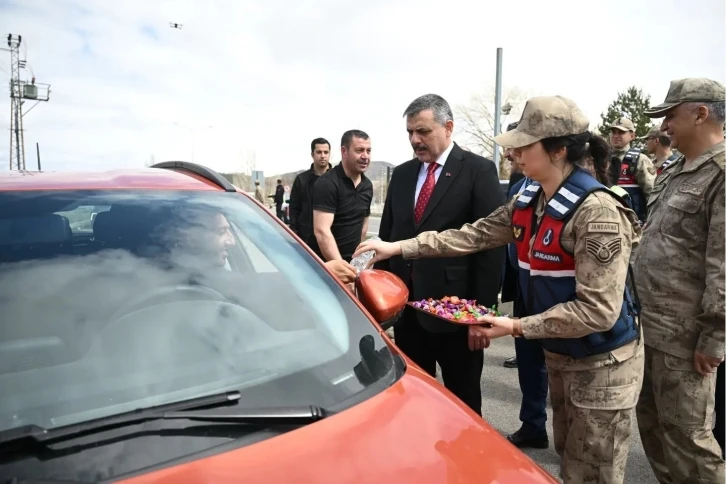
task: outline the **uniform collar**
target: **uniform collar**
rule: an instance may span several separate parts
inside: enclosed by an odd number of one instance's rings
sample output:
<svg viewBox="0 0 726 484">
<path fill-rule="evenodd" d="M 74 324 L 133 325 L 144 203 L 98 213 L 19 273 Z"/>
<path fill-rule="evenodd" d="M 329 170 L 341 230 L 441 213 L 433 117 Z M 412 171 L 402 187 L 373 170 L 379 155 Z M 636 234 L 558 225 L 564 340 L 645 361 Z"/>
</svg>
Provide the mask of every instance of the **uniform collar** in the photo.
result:
<svg viewBox="0 0 726 484">
<path fill-rule="evenodd" d="M 724 142 L 720 142 L 705 151 L 690 163 L 688 167 L 685 167 L 685 157 L 681 156 L 675 163 L 683 165 L 681 172 L 691 172 L 697 170 L 701 166 L 713 158 L 724 153 L 725 149 Z"/>
<path fill-rule="evenodd" d="M 657 154 L 654 158 L 654 162 L 658 164 L 659 166 L 663 164 L 671 155 L 672 157 L 673 152 L 671 151 L 668 155 L 663 157 L 663 159 L 658 159 L 658 158 Z"/>
</svg>

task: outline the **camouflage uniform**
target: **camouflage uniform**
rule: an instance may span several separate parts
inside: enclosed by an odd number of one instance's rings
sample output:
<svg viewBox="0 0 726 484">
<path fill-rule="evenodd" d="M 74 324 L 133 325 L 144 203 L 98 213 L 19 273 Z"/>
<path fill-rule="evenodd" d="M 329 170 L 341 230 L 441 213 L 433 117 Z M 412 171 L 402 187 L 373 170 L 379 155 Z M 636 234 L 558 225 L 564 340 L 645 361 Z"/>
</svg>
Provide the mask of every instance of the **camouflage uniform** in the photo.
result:
<svg viewBox="0 0 726 484">
<path fill-rule="evenodd" d="M 642 306 L 641 318 L 646 342 L 644 385 L 637 407 L 639 428 L 644 447 L 652 468 L 660 482 L 693 482 L 724 483 L 724 466 L 720 448 L 712 434 L 716 373 L 703 377 L 694 370 L 694 350 L 716 358 L 723 358 L 725 321 L 724 306 L 724 146 L 722 141 L 686 164 L 684 156 L 671 164 L 659 176 L 648 204 L 649 220 L 644 230 L 642 243 L 634 262 L 636 284 Z M 686 79 L 672 82 L 665 103 L 646 113 L 653 117 L 662 117 L 665 112 L 683 102 L 724 101 L 724 87 L 713 81 L 702 79 Z"/>
<path fill-rule="evenodd" d="M 545 351 L 552 407 L 555 449 L 562 458 L 562 476 L 565 483 L 622 483 L 628 453 L 635 405 L 642 385 L 643 361 L 643 338 L 612 351 L 578 360 Z M 635 213 L 618 202 L 606 190 L 589 194 L 565 226 L 561 240 L 563 248 L 574 254 L 576 263 L 577 299 L 554 306 L 543 313 L 522 318 L 522 330 L 525 338 L 574 338 L 610 329 L 620 311 L 631 249 L 639 241 L 640 231 Z M 403 258 L 444 257 L 469 254 L 515 242 L 512 221 L 516 197 L 486 218 L 456 230 L 423 233 L 414 239 L 400 242 Z M 573 102 L 558 97 L 530 99 L 517 129 L 506 133 L 507 138 L 496 140 L 501 145 L 524 146 L 544 138 L 586 132 L 589 123 Z M 606 244 L 620 238 L 620 250 L 606 264 L 588 249 L 586 238 Z M 545 205 L 544 197 L 539 196 L 535 217 L 541 220 Z"/>
<path fill-rule="evenodd" d="M 657 138 L 663 136 L 668 136 L 666 132 L 660 130 L 660 126 L 654 126 L 642 139 L 646 140 L 650 138 Z M 671 155 L 669 155 L 664 158 L 659 160 L 656 154 L 654 153 L 651 158 L 650 157 L 653 166 L 657 172 L 665 162 Z M 655 185 L 655 180 L 652 184 Z"/>
<path fill-rule="evenodd" d="M 641 152 L 637 164 L 637 172 L 636 176 L 637 182 L 646 200 L 651 194 L 656 174 L 656 170 L 651 159 Z M 635 127 L 632 121 L 627 118 L 620 118 L 609 128 L 614 129 L 635 132 Z M 619 150 L 613 150 L 612 155 L 622 161 L 628 151 L 631 149 L 630 144 Z"/>
</svg>

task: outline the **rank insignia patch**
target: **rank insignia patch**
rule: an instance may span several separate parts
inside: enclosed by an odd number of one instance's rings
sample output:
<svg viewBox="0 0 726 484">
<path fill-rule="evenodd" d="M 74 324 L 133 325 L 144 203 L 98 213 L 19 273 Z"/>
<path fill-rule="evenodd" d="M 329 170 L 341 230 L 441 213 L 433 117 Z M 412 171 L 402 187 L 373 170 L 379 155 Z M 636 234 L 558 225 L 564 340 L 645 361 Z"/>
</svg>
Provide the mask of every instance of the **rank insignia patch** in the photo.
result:
<svg viewBox="0 0 726 484">
<path fill-rule="evenodd" d="M 599 263 L 605 265 L 610 264 L 621 251 L 622 245 L 621 237 L 620 239 L 619 237 L 603 243 L 598 240 L 589 238 L 586 239 L 586 247 L 587 253 Z"/>
</svg>

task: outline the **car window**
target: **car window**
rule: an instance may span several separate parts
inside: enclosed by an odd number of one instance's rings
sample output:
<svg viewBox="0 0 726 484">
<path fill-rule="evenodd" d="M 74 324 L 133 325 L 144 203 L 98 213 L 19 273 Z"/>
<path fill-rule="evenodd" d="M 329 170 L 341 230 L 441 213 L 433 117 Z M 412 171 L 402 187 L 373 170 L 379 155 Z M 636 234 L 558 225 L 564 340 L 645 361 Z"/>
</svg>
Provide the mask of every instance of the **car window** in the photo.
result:
<svg viewBox="0 0 726 484">
<path fill-rule="evenodd" d="M 0 315 L 0 388 L 0 430 L 30 424 L 52 428 L 132 410 L 230 390 L 242 391 L 241 406 L 300 405 L 335 406 L 366 391 L 372 382 L 360 377 L 361 343 L 364 339 L 380 350 L 386 346 L 373 325 L 319 263 L 265 211 L 242 195 L 222 192 L 124 191 L 0 192 Z M 394 380 L 393 371 L 379 377 Z"/>
<path fill-rule="evenodd" d="M 234 236 L 240 241 L 243 250 L 249 258 L 255 272 L 279 272 L 275 265 L 247 238 L 242 230 L 234 224 L 232 224 L 233 232 Z"/>
<path fill-rule="evenodd" d="M 73 233 L 91 233 L 93 229 L 93 225 L 96 215 L 101 212 L 105 212 L 111 209 L 109 205 L 102 206 L 82 205 L 68 211 L 58 212 L 56 213 L 69 221 L 70 228 Z"/>
</svg>

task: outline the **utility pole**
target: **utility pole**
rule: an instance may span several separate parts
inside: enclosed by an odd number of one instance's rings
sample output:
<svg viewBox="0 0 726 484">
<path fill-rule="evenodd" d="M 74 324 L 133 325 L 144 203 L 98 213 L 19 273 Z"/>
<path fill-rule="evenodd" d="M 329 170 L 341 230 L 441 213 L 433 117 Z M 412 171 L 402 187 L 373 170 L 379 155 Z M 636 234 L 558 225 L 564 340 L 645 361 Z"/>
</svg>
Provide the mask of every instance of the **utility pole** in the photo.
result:
<svg viewBox="0 0 726 484">
<path fill-rule="evenodd" d="M 23 37 L 8 34 L 7 41 L 11 57 L 11 70 L 10 89 L 11 107 L 10 130 L 10 147 L 9 170 L 26 170 L 25 159 L 24 140 L 23 117 L 40 102 L 49 100 L 50 85 L 46 84 L 36 84 L 34 76 L 30 83 L 20 79 L 20 71 L 26 67 L 26 60 L 21 60 L 19 50 Z M 36 101 L 27 111 L 23 112 L 24 99 Z"/>
<path fill-rule="evenodd" d="M 501 111 L 502 83 L 502 66 L 503 48 L 497 48 L 496 55 L 496 75 L 495 98 L 494 135 L 495 137 L 500 134 Z M 500 170 L 500 164 L 499 162 L 500 158 L 499 147 L 495 142 L 493 145 L 493 154 L 494 162 L 498 175 Z"/>
</svg>

